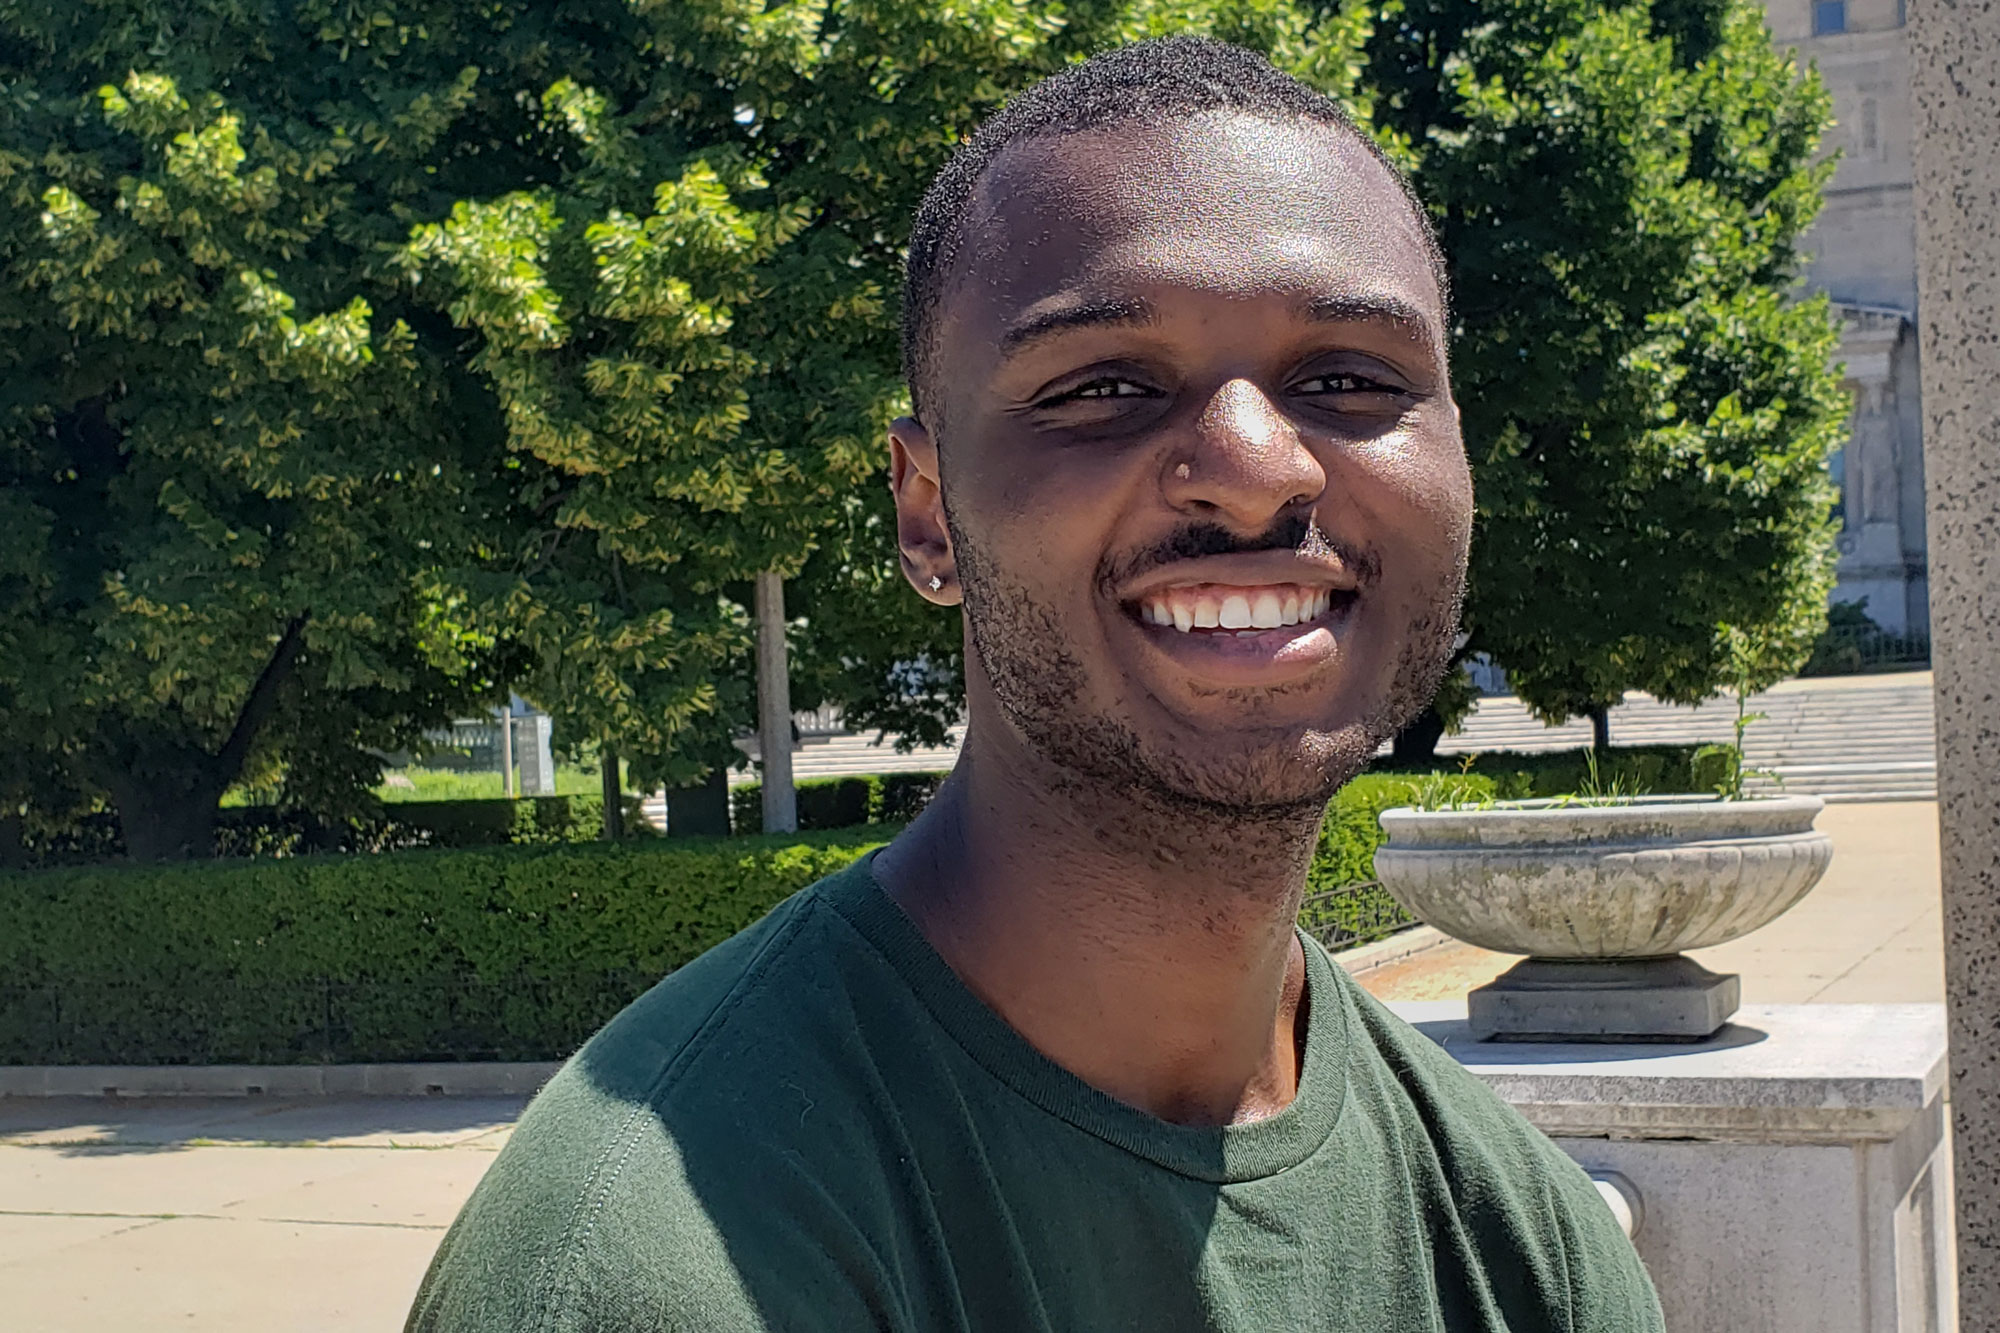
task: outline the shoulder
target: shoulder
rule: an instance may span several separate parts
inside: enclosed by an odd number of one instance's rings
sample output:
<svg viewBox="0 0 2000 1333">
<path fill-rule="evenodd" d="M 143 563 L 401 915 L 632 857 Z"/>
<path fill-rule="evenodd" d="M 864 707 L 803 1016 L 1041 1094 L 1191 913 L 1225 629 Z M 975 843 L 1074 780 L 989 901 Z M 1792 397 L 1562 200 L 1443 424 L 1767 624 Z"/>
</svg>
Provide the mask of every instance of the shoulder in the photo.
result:
<svg viewBox="0 0 2000 1333">
<path fill-rule="evenodd" d="M 1506 1309 L 1546 1311 L 1573 1333 L 1649 1333 L 1662 1327 L 1657 1298 L 1635 1250 L 1586 1173 L 1555 1144 L 1456 1060 L 1342 973 L 1338 982 L 1351 998 L 1368 1055 L 1403 1115 L 1408 1132 L 1421 1136 L 1436 1174 L 1432 1182 L 1450 1222 L 1448 1239 L 1467 1248 L 1466 1260 L 1482 1275 L 1493 1299 Z"/>
<path fill-rule="evenodd" d="M 802 1170 L 776 1105 L 805 1079 L 850 960 L 839 955 L 862 947 L 808 888 L 761 922 L 662 981 L 593 1037 L 534 1100 L 439 1248 L 408 1324 L 424 1333 L 470 1333 L 474 1330 L 750 1330 L 786 1326 L 762 1292 L 753 1298 L 740 1277 L 745 1246 L 793 1269 L 802 1292 L 819 1289 L 834 1300 L 844 1285 L 814 1278 L 826 1262 L 824 1235 L 844 1226 L 825 1200 L 787 1180 Z M 791 1227 L 763 1226 L 756 1198 L 774 1206 L 782 1195 Z"/>
</svg>

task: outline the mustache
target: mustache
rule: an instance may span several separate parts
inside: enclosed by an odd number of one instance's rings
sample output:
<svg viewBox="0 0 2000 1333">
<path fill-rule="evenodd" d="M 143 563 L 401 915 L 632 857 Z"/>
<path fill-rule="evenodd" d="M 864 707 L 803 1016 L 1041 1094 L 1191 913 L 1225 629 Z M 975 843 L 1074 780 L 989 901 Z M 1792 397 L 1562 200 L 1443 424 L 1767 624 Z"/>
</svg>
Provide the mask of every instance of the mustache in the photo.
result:
<svg viewBox="0 0 2000 1333">
<path fill-rule="evenodd" d="M 1153 569 L 1181 561 L 1213 556 L 1285 550 L 1303 557 L 1322 559 L 1332 554 L 1351 570 L 1363 590 L 1379 579 L 1380 561 L 1375 553 L 1327 534 L 1310 514 L 1281 517 L 1259 535 L 1246 536 L 1214 523 L 1190 523 L 1154 544 L 1106 563 L 1100 570 L 1100 586 L 1109 593 Z"/>
</svg>

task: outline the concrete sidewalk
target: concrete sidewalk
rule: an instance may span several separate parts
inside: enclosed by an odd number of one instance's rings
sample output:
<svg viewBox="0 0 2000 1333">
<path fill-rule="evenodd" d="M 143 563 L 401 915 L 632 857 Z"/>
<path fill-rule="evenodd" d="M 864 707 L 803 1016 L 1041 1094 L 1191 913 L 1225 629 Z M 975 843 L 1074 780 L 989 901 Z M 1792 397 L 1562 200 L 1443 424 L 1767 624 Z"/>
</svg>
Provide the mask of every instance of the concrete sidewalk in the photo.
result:
<svg viewBox="0 0 2000 1333">
<path fill-rule="evenodd" d="M 1712 970 L 1740 973 L 1745 1003 L 1942 1003 L 1944 999 L 1938 822 L 1936 802 L 1900 801 L 1827 806 L 1815 824 L 1833 838 L 1836 853 L 1825 877 L 1803 902 L 1767 927 L 1740 940 L 1691 955 Z M 1362 984 L 1379 997 L 1394 1000 L 1452 999 L 1506 971 L 1518 959 L 1448 940 L 1434 948 L 1362 974 Z"/>
<path fill-rule="evenodd" d="M 205 1333 L 345 1333 L 398 1329 L 440 1236 L 497 1152 L 526 1098 L 367 1098 L 278 1101 L 238 1097 L 222 1099 L 19 1098 L 0 1101 L 0 1326 L 23 1333 L 102 1333 L 183 1329 Z"/>
<path fill-rule="evenodd" d="M 342 1333 L 398 1329 L 438 1239 L 507 1136 L 525 1098 L 408 1097 L 296 1100 L 237 1098 L 0 1098 L 0 1327 L 25 1333 L 101 1333 L 185 1329 L 208 1333 Z M 1699 955 L 1708 966 L 1742 972 L 1746 1002 L 1937 1001 L 1943 996 L 1935 804 L 1830 805 L 1819 821 L 1835 838 L 1836 856 L 1828 876 L 1805 902 L 1761 933 Z M 1363 985 L 1392 999 L 1448 999 L 1504 970 L 1514 960 L 1451 942 L 1402 958 L 1409 936 L 1374 949 L 1384 961 L 1362 974 Z"/>
</svg>

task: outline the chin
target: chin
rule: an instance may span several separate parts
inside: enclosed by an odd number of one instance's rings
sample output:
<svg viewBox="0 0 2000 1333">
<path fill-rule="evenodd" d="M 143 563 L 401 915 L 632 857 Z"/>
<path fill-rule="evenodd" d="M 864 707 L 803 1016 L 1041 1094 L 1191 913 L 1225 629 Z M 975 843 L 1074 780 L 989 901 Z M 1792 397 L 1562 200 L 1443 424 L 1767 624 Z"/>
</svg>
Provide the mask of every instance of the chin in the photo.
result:
<svg viewBox="0 0 2000 1333">
<path fill-rule="evenodd" d="M 1234 746 L 1225 743 L 1152 745 L 1139 742 L 1120 764 L 1125 780 L 1170 805 L 1197 807 L 1207 813 L 1229 813 L 1244 817 L 1316 812 L 1349 780 L 1364 769 L 1381 743 L 1374 727 L 1359 723 L 1333 730 L 1305 729 L 1278 742 L 1268 732 Z"/>
</svg>

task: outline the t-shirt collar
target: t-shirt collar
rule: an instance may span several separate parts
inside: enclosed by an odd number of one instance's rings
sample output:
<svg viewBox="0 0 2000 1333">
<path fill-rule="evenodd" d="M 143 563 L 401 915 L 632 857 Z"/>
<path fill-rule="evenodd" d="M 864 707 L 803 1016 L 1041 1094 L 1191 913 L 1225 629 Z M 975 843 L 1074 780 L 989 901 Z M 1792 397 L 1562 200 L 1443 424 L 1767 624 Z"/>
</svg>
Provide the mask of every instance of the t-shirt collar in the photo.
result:
<svg viewBox="0 0 2000 1333">
<path fill-rule="evenodd" d="M 1353 1005 L 1322 946 L 1302 935 L 1306 961 L 1307 1029 L 1298 1095 L 1282 1113 L 1251 1123 L 1216 1128 L 1174 1125 L 1107 1095 L 1046 1057 L 978 998 L 962 982 L 874 878 L 872 852 L 812 890 L 882 955 L 937 1021 L 974 1061 L 1020 1096 L 1076 1128 L 1180 1175 L 1217 1183 L 1235 1183 L 1273 1175 L 1304 1162 L 1325 1143 L 1337 1123 L 1346 1096 Z"/>
</svg>

